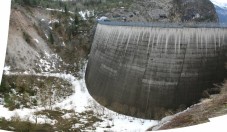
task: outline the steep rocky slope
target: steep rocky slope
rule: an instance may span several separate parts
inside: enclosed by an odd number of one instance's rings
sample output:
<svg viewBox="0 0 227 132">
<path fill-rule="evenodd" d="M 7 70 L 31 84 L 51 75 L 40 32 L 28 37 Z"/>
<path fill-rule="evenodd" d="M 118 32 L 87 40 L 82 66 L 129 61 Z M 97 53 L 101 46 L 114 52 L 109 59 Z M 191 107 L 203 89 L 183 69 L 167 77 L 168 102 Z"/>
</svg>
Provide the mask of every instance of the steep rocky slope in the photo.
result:
<svg viewBox="0 0 227 132">
<path fill-rule="evenodd" d="M 170 13 L 170 11 L 173 7 L 173 1 L 171 0 L 143 0 L 139 1 L 136 1 L 132 2 L 132 4 L 127 7 L 122 7 L 114 8 L 109 12 L 105 14 L 105 15 L 113 20 L 117 20 L 124 21 L 122 20 L 129 21 L 137 21 L 141 22 L 152 21 L 170 21 L 170 19 L 166 17 L 168 17 Z"/>
<path fill-rule="evenodd" d="M 125 1 L 115 0 L 120 2 L 116 6 L 112 6 L 109 11 L 103 11 L 97 10 L 93 7 L 89 7 L 89 10 L 94 10 L 95 17 L 86 20 L 82 17 L 79 17 L 79 24 L 72 28 L 70 24 L 71 24 L 76 22 L 74 13 L 65 13 L 64 9 L 64 5 L 60 8 L 56 7 L 52 7 L 50 3 L 47 6 L 43 7 L 19 5 L 12 5 L 7 52 L 5 64 L 6 66 L 10 66 L 12 72 L 19 71 L 44 72 L 59 72 L 63 73 L 68 72 L 75 73 L 82 67 L 81 60 L 87 57 L 92 36 L 90 35 L 90 31 L 94 31 L 92 27 L 95 19 L 104 15 L 109 17 L 113 20 L 119 20 L 147 22 L 147 21 L 180 22 L 184 19 L 181 18 L 188 15 L 186 11 L 186 15 L 181 13 L 180 9 L 174 8 L 179 6 L 172 0 L 143 0 L 139 1 L 135 0 L 123 0 Z M 196 16 L 200 16 L 197 18 L 202 18 L 203 14 L 209 14 L 205 12 L 211 11 L 213 18 L 216 17 L 211 6 L 203 11 L 203 12 L 192 7 L 199 15 L 189 14 L 192 18 L 186 21 L 194 21 Z M 91 104 L 95 106 L 90 108 L 103 114 L 104 107 L 97 108 L 94 104 Z M 74 123 L 67 119 L 63 120 L 57 116 L 55 117 L 63 123 L 67 122 Z M 107 123 L 106 130 L 109 130 L 109 122 L 114 121 L 111 116 Z M 0 95 L 0 103 L 4 99 L 1 92 Z M 125 122 L 112 125 L 115 126 L 123 124 L 125 128 Z M 78 85 L 75 85 L 76 91 L 80 91 Z M 49 111 L 46 115 L 52 116 L 48 113 L 55 113 L 55 111 Z M 19 128 L 23 128 L 17 121 L 16 124 Z M 145 120 L 138 119 L 143 125 Z M 78 27 L 80 28 L 76 32 L 72 31 Z M 25 77 L 18 75 L 19 80 Z M 83 119 L 85 116 L 79 116 L 78 119 Z M 135 122 L 134 119 L 129 119 L 131 123 Z M 106 113 L 105 118 L 112 115 Z M 32 81 L 38 79 L 32 76 Z M 6 123 L 6 127 L 10 127 L 9 123 Z M 74 120 L 78 117 L 69 117 Z M 212 21 L 209 19 L 204 19 L 204 21 Z M 72 101 L 78 101 L 74 97 Z M 211 20 L 217 22 L 216 18 Z M 14 1 L 24 1 L 22 0 L 11 0 Z M 79 7 L 76 11 L 81 11 Z M 134 128 L 137 126 L 130 125 Z M 41 0 L 43 2 L 49 0 Z M 183 5 L 182 1 L 179 5 Z M 46 83 L 46 79 L 42 83 Z M 21 85 L 25 82 L 21 81 Z M 29 84 L 27 88 L 31 88 Z M 90 99 L 88 103 L 92 103 Z M 109 0 L 101 0 L 104 1 L 111 1 Z M 50 129 L 45 130 L 50 132 Z M 207 5 L 200 5 L 201 7 Z M 122 119 L 126 117 L 123 115 Z M 56 124 L 61 127 L 62 125 Z M 127 4 L 121 4 L 125 2 Z M 74 12 L 74 9 L 70 10 Z M 10 89 L 12 93 L 14 91 Z M 69 104 L 70 107 L 73 104 Z M 45 8 L 49 7 L 49 9 Z M 13 89 L 14 85 L 12 85 Z M 83 98 L 84 94 L 82 94 Z"/>
<path fill-rule="evenodd" d="M 105 15 L 113 20 L 128 21 L 150 22 L 156 21 L 167 22 L 183 22 L 187 21 L 192 22 L 217 22 L 218 18 L 216 14 L 215 9 L 212 3 L 208 0 L 198 0 L 200 1 L 194 0 L 141 0 L 139 1 L 134 1 L 127 7 L 122 7 L 114 8 L 109 12 L 105 14 Z"/>
<path fill-rule="evenodd" d="M 12 71 L 21 71 L 44 72 L 57 72 L 61 71 L 77 73 L 81 67 L 81 60 L 87 57 L 90 45 L 88 37 L 90 37 L 89 31 L 91 27 L 88 26 L 89 22 L 85 22 L 79 18 L 77 26 L 73 24 L 76 18 L 74 18 L 74 13 L 67 12 L 67 15 L 63 10 L 57 9 L 49 9 L 47 8 L 26 6 L 13 4 L 11 11 L 8 41 L 6 56 L 5 66 L 10 66 Z M 79 27 L 77 30 L 78 25 Z"/>
<path fill-rule="evenodd" d="M 10 21 L 7 50 L 6 59 L 5 65 L 10 66 L 11 66 L 11 70 L 15 70 L 26 71 L 24 70 L 37 71 L 35 72 L 41 71 L 54 70 L 58 69 L 57 64 L 61 62 L 59 62 L 59 58 L 57 55 L 53 55 L 54 53 L 50 47 L 49 48 L 47 39 L 41 36 L 36 28 L 37 28 L 38 22 L 40 16 L 32 14 L 32 11 L 27 8 L 21 7 L 17 7 L 19 8 L 12 8 L 11 12 Z M 47 63 L 51 66 L 49 67 L 42 67 L 42 65 L 46 63 Z M 42 16 L 44 18 L 50 18 L 50 17 L 47 12 L 46 15 Z M 40 14 L 42 13 L 41 11 Z"/>
<path fill-rule="evenodd" d="M 194 0 L 143 0 L 139 1 L 134 0 L 114 2 L 113 6 L 108 6 L 108 10 L 100 10 L 108 4 L 112 5 L 110 1 L 101 3 L 103 4 L 97 4 L 100 9 L 96 9 L 96 7 L 88 7 L 90 11 L 93 9 L 95 16 L 90 18 L 84 18 L 84 16 L 88 16 L 86 13 L 80 17 L 76 18 L 75 12 L 66 13 L 61 9 L 51 10 L 46 10 L 46 8 L 36 8 L 29 6 L 21 6 L 13 4 L 11 12 L 9 33 L 6 60 L 6 65 L 11 66 L 11 70 L 27 70 L 39 72 L 44 71 L 55 71 L 59 70 L 78 71 L 79 67 L 78 66 L 81 59 L 82 58 L 86 57 L 89 51 L 92 40 L 91 34 L 94 25 L 95 17 L 100 17 L 103 15 L 108 17 L 114 21 L 152 22 L 154 21 L 169 22 L 217 22 L 218 20 L 213 4 L 208 0 L 202 0 L 198 1 Z M 75 22 L 77 18 L 80 22 Z M 63 61 L 69 65 L 64 65 Z M 49 65 L 48 68 L 43 65 Z M 75 9 L 79 12 L 78 8 Z M 77 23 L 74 26 L 73 23 Z"/>
</svg>

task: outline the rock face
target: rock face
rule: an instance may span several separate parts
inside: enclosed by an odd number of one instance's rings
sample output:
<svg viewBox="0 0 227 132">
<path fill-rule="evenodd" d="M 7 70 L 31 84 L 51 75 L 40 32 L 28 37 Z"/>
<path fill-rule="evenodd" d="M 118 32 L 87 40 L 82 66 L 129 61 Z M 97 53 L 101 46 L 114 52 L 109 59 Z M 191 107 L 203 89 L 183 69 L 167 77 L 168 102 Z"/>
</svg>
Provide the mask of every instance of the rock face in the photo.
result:
<svg viewBox="0 0 227 132">
<path fill-rule="evenodd" d="M 218 82 L 222 81 L 225 73 L 224 66 L 225 52 L 227 41 L 227 28 L 192 27 L 177 27 L 172 26 L 166 27 L 165 26 L 155 27 L 129 26 L 118 26 L 98 24 L 88 63 L 86 74 L 86 81 L 87 87 L 90 93 L 98 102 L 107 107 L 121 113 L 138 117 L 147 118 L 158 118 L 163 110 L 177 108 L 183 104 L 187 106 L 200 99 L 202 91 L 213 86 L 212 84 Z"/>
<path fill-rule="evenodd" d="M 51 65 L 55 65 L 59 64 L 58 59 L 56 56 L 50 56 L 54 53 L 48 45 L 47 42 L 43 36 L 37 31 L 38 27 L 38 21 L 36 17 L 38 18 L 40 14 L 46 14 L 39 10 L 34 16 L 30 14 L 32 13 L 27 13 L 27 10 L 23 7 L 19 7 L 21 8 L 12 8 L 11 11 L 10 20 L 9 31 L 7 48 L 5 65 L 7 66 L 11 66 L 11 70 L 16 71 L 40 71 L 44 69 L 49 69 L 43 65 L 47 63 Z M 47 15 L 44 16 L 40 16 L 41 17 L 46 19 L 49 16 Z M 44 58 L 49 58 L 47 59 Z"/>
<path fill-rule="evenodd" d="M 128 7 L 121 7 L 112 9 L 111 11 L 105 14 L 102 14 L 108 17 L 112 20 L 114 21 L 145 22 L 152 22 L 156 21 L 163 22 L 183 22 L 187 21 L 194 22 L 217 22 L 218 18 L 215 11 L 214 5 L 208 0 L 139 0 L 141 1 L 136 0 Z"/>
<path fill-rule="evenodd" d="M 208 0 L 173 0 L 174 6 L 174 7 L 172 10 L 173 21 L 175 20 L 179 21 L 178 19 L 180 18 L 182 22 L 188 21 L 201 22 L 218 22 L 218 17 L 216 13 L 214 5 Z"/>
</svg>

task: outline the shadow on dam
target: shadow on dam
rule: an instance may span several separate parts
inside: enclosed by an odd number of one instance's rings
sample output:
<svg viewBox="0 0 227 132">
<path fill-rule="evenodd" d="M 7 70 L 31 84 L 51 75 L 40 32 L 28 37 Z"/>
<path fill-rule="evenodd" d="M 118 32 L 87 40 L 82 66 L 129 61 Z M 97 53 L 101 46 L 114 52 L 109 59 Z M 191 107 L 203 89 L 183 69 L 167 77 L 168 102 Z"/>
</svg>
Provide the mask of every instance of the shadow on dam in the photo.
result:
<svg viewBox="0 0 227 132">
<path fill-rule="evenodd" d="M 189 26 L 166 26 L 154 25 L 146 26 L 115 24 L 100 22 L 97 27 L 90 54 L 85 77 L 87 87 L 90 94 L 100 103 L 108 108 L 120 113 L 137 117 L 154 119 L 155 118 L 160 118 L 165 110 L 172 109 L 177 109 L 181 105 L 189 106 L 198 101 L 201 97 L 203 91 L 209 88 L 212 88 L 214 83 L 219 83 L 223 81 L 225 74 L 225 69 L 227 38 L 227 28 L 216 26 L 207 25 Z"/>
</svg>

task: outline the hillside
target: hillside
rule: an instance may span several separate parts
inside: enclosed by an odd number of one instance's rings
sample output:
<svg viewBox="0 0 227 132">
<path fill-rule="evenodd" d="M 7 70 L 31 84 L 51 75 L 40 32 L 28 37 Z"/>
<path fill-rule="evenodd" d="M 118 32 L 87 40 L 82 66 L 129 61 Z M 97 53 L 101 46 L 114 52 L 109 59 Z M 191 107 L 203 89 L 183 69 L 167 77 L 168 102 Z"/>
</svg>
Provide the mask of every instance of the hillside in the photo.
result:
<svg viewBox="0 0 227 132">
<path fill-rule="evenodd" d="M 52 9 L 37 7 L 24 6 L 16 4 L 13 4 L 11 9 L 10 24 L 8 42 L 6 56 L 6 60 L 5 65 L 10 67 L 12 71 L 48 72 L 58 72 L 63 71 L 68 73 L 74 72 L 75 75 L 81 69 L 81 65 L 80 61 L 86 58 L 88 54 L 90 46 L 89 37 L 90 39 L 90 33 L 89 33 L 92 28 L 90 25 L 90 22 L 84 22 L 81 17 L 77 16 L 79 14 L 69 13 L 65 14 L 63 11 Z M 78 25 L 80 27 L 77 29 Z"/>
<path fill-rule="evenodd" d="M 129 5 L 128 3 L 125 7 L 123 4 L 118 7 L 110 9 L 105 13 L 101 14 L 108 17 L 112 20 L 117 21 L 124 21 L 143 22 L 152 22 L 156 21 L 165 22 L 218 22 L 218 18 L 215 11 L 214 5 L 208 0 L 202 0 L 198 1 L 192 0 L 145 0 L 135 1 L 130 0 Z"/>
<path fill-rule="evenodd" d="M 69 1 L 71 2 L 54 2 L 50 3 L 45 0 L 39 1 L 34 0 L 30 2 L 25 3 L 26 1 L 15 0 L 12 6 L 10 21 L 8 44 L 6 59 L 6 65 L 11 67 L 11 70 L 20 71 L 25 71 L 27 70 L 35 72 L 50 71 L 55 72 L 59 71 L 72 72 L 78 72 L 81 59 L 85 59 L 89 52 L 92 41 L 96 19 L 104 15 L 108 17 L 113 21 L 153 22 L 151 21 L 172 22 L 217 22 L 218 20 L 213 4 L 208 0 L 197 1 L 191 0 L 181 1 L 183 0 L 156 0 L 146 1 L 148 0 L 136 1 L 130 0 L 126 2 L 118 0 L 116 1 L 86 2 L 88 3 Z M 44 64 L 49 64 L 48 68 L 43 68 Z"/>
<path fill-rule="evenodd" d="M 75 131 L 134 131 L 132 130 L 144 131 L 150 127 L 157 124 L 157 121 L 140 119 L 119 114 L 109 110 L 96 102 L 88 93 L 84 79 L 85 68 L 86 66 L 95 31 L 97 19 L 103 16 L 107 16 L 113 21 L 150 22 L 217 22 L 217 16 L 213 6 L 209 0 L 203 0 L 199 1 L 191 0 L 143 0 L 139 1 L 135 0 L 84 0 L 62 1 L 40 0 L 13 0 L 11 10 L 10 22 L 4 74 L 0 89 L 0 129 L 15 131 L 68 131 L 66 130 Z"/>
<path fill-rule="evenodd" d="M 178 128 L 201 124 L 201 123 L 205 123 L 209 121 L 208 119 L 215 117 L 221 116 L 227 114 L 227 81 L 225 81 L 221 86 L 217 86 L 215 87 L 221 90 L 220 94 L 216 94 L 209 96 L 207 97 L 209 98 L 203 98 L 200 102 L 200 103 L 193 105 L 190 107 L 181 112 L 178 113 L 167 117 L 162 119 L 162 120 L 158 125 L 154 127 L 149 129 L 150 130 L 162 130 Z"/>
<path fill-rule="evenodd" d="M 84 68 L 86 65 L 93 32 L 93 24 L 96 19 L 91 16 L 84 15 L 84 11 L 66 11 L 69 7 L 66 9 L 56 8 L 50 8 L 13 3 L 11 11 L 8 43 L 5 67 L 3 80 L 0 89 L 0 129 L 15 131 L 64 131 L 68 130 L 73 131 L 97 130 L 101 131 L 108 130 L 117 130 L 121 131 L 134 130 L 145 130 L 157 122 L 156 121 L 139 119 L 118 114 L 101 106 L 94 100 L 90 96 L 86 89 L 84 78 Z M 122 126 L 122 122 L 127 125 Z"/>
<path fill-rule="evenodd" d="M 34 72 L 41 71 L 49 70 L 51 69 L 46 69 L 41 65 L 44 63 L 48 63 L 51 65 L 60 63 L 59 60 L 58 56 L 53 56 L 50 62 L 49 58 L 51 54 L 55 54 L 54 53 L 48 45 L 48 43 L 47 38 L 42 37 L 37 30 L 40 27 L 37 27 L 38 23 L 38 16 L 35 18 L 31 11 L 31 9 L 28 13 L 29 8 L 19 7 L 15 8 L 12 8 L 11 12 L 9 33 L 6 58 L 6 62 L 5 65 L 10 66 L 12 70 L 22 70 L 20 71 L 30 70 Z M 52 70 L 55 70 L 60 67 L 52 67 L 51 71 Z M 48 14 L 43 16 L 43 18 L 49 18 Z"/>
</svg>

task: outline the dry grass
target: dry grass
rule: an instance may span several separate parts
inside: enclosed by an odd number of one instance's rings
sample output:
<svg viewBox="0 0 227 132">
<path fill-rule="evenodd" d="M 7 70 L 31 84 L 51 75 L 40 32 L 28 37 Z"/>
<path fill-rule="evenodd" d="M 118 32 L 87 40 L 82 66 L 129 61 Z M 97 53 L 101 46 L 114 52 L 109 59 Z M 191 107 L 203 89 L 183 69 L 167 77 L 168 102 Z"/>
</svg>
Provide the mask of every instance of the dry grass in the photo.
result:
<svg viewBox="0 0 227 132">
<path fill-rule="evenodd" d="M 33 131 L 38 132 L 38 131 L 41 132 L 54 132 L 54 131 L 51 125 L 47 124 L 35 124 L 28 121 L 21 120 L 19 116 L 15 115 L 10 121 L 3 118 L 0 118 L 0 129 L 12 131 L 25 132 L 35 132 Z"/>
<path fill-rule="evenodd" d="M 34 106 L 38 106 L 51 107 L 51 105 L 55 102 L 63 100 L 66 97 L 70 96 L 73 92 L 72 85 L 68 82 L 62 79 L 61 79 L 54 77 L 37 76 L 31 75 L 4 75 L 0 90 L 0 94 L 4 97 L 5 107 L 7 107 L 11 110 L 15 109 L 16 108 L 24 107 L 29 108 Z"/>
</svg>

